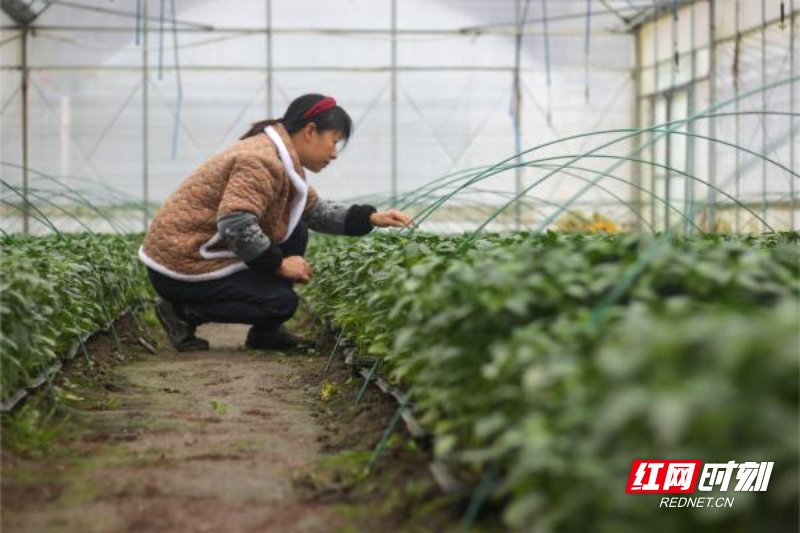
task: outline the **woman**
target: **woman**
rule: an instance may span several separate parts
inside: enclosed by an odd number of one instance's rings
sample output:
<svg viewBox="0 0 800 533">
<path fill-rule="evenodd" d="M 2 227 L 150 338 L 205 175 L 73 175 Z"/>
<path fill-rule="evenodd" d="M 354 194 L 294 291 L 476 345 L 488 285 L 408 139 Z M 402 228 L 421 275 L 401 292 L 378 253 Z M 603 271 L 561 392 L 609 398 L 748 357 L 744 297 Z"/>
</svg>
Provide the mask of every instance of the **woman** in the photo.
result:
<svg viewBox="0 0 800 533">
<path fill-rule="evenodd" d="M 210 322 L 251 324 L 245 346 L 255 349 L 287 349 L 298 345 L 298 339 L 281 325 L 297 311 L 298 299 L 292 284 L 309 282 L 313 269 L 304 259 L 309 229 L 324 233 L 355 236 L 367 235 L 373 227 L 398 227 L 410 224 L 410 216 L 396 210 L 379 213 L 370 205 L 346 205 L 321 199 L 305 180 L 304 168 L 317 174 L 339 155 L 337 145 L 350 139 L 352 120 L 333 98 L 310 93 L 293 100 L 282 119 L 257 122 L 236 144 L 205 162 L 167 199 L 153 220 L 138 255 L 147 267 L 153 287 L 162 299 L 155 310 L 174 347 L 180 351 L 208 349 L 208 342 L 195 336 L 196 326 Z"/>
</svg>

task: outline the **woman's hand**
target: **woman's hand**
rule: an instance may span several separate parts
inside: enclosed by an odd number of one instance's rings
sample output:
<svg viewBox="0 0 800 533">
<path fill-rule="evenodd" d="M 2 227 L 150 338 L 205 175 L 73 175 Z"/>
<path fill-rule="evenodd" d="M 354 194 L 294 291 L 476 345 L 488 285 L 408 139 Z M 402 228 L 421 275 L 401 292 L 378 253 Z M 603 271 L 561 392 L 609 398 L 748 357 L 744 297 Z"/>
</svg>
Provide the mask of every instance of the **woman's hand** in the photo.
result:
<svg viewBox="0 0 800 533">
<path fill-rule="evenodd" d="M 396 209 L 391 209 L 387 211 L 379 213 L 373 213 L 369 219 L 371 224 L 376 227 L 414 227 L 415 225 L 410 216 Z"/>
<path fill-rule="evenodd" d="M 302 283 L 307 283 L 311 278 L 313 274 L 311 267 L 302 256 L 289 256 L 284 258 L 278 272 L 282 276 L 296 281 Z"/>
</svg>

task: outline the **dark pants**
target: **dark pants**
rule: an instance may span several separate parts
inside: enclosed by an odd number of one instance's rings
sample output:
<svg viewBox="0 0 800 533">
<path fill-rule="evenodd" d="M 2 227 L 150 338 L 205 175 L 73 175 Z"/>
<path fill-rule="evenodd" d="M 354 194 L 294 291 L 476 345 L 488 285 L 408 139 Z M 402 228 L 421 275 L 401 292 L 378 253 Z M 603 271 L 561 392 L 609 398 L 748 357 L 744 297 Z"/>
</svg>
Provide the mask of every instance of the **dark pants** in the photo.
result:
<svg viewBox="0 0 800 533">
<path fill-rule="evenodd" d="M 276 274 L 259 272 L 250 268 L 219 279 L 195 282 L 179 281 L 148 269 L 150 279 L 155 290 L 162 298 L 176 305 L 188 321 L 195 325 L 209 322 L 250 324 L 262 331 L 273 330 L 292 317 L 298 307 L 299 299 L 293 288 L 293 281 Z M 286 256 L 304 256 L 308 241 L 308 228 L 301 220 L 288 240 L 278 245 Z"/>
</svg>

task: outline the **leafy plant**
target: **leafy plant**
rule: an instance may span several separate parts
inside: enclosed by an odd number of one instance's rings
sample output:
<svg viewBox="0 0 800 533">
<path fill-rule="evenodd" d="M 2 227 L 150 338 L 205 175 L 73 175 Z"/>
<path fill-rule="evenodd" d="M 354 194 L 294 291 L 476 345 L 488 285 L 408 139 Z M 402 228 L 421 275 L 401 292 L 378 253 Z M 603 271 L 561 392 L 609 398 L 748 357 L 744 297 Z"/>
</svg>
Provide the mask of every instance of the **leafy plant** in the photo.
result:
<svg viewBox="0 0 800 533">
<path fill-rule="evenodd" d="M 463 237 L 380 235 L 359 240 L 317 239 L 311 251 L 316 275 L 305 293 L 320 316 L 339 327 L 365 353 L 380 357 L 391 378 L 402 382 L 435 435 L 437 454 L 456 460 L 477 478 L 489 470 L 499 472 L 496 496 L 507 503 L 504 517 L 510 526 L 544 531 L 637 530 L 645 525 L 666 531 L 688 526 L 731 531 L 754 529 L 768 513 L 773 530 L 791 529 L 797 498 L 798 337 L 797 318 L 800 307 L 800 252 L 797 233 L 740 236 L 659 237 L 655 235 L 519 234 L 487 235 L 467 246 Z M 659 502 L 625 494 L 623 488 L 634 458 L 777 461 L 770 492 L 737 497 L 737 507 L 728 514 L 674 514 L 654 526 L 650 520 Z"/>
<path fill-rule="evenodd" d="M 0 241 L 0 358 L 2 373 L 0 396 L 4 402 L 63 357 L 72 345 L 85 335 L 107 327 L 115 318 L 132 305 L 150 298 L 151 291 L 144 268 L 135 256 L 142 236 L 97 235 L 81 234 L 75 235 L 40 237 L 5 236 Z"/>
</svg>

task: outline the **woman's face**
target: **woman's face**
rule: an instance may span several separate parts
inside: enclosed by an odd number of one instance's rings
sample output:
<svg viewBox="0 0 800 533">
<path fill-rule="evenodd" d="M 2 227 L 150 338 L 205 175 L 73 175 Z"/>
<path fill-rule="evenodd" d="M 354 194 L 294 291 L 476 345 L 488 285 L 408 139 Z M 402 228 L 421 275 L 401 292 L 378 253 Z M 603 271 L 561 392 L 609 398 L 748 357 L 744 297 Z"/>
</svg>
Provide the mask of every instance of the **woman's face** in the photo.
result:
<svg viewBox="0 0 800 533">
<path fill-rule="evenodd" d="M 338 145 L 342 136 L 341 132 L 334 130 L 319 131 L 314 123 L 310 123 L 301 130 L 292 135 L 293 141 L 297 150 L 301 165 L 305 168 L 315 173 L 319 172 L 337 158 L 339 152 Z"/>
</svg>

